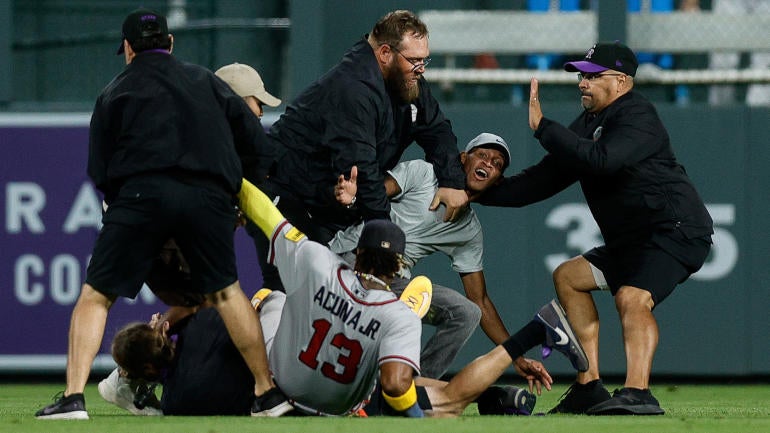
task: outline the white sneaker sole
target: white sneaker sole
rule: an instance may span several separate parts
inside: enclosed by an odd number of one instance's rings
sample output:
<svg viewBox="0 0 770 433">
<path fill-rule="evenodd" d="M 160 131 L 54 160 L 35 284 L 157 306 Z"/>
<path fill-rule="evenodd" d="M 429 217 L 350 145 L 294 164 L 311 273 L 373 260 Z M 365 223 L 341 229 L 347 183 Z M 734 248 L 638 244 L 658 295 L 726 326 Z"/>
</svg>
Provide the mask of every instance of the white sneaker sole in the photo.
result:
<svg viewBox="0 0 770 433">
<path fill-rule="evenodd" d="M 39 416 L 36 417 L 36 419 L 45 420 L 88 420 L 89 418 L 87 411 L 76 411 Z"/>
<path fill-rule="evenodd" d="M 290 403 L 286 401 L 272 408 L 261 411 L 257 413 L 251 413 L 251 417 L 279 417 L 293 410 L 294 408 Z"/>
</svg>

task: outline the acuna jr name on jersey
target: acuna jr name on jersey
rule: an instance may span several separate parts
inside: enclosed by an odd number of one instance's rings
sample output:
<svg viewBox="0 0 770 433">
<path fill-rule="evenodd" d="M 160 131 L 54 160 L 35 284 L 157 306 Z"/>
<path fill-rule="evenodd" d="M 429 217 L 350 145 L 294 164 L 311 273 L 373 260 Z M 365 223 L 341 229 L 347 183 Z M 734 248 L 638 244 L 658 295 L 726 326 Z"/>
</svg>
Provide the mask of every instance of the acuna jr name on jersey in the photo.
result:
<svg viewBox="0 0 770 433">
<path fill-rule="evenodd" d="M 320 307 L 343 320 L 346 326 L 348 326 L 374 341 L 377 332 L 381 326 L 381 322 L 375 319 L 371 319 L 367 324 L 359 326 L 359 322 L 362 313 L 360 309 L 354 309 L 353 304 L 334 293 L 325 289 L 325 286 L 321 286 L 314 294 L 314 300 Z"/>
</svg>

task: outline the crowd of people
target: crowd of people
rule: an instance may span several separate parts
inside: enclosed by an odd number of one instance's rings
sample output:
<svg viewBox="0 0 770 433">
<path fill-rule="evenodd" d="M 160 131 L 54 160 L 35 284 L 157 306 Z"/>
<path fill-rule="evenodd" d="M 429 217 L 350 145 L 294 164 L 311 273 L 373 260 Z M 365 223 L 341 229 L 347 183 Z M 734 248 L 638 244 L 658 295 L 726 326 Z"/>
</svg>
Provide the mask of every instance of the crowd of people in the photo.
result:
<svg viewBox="0 0 770 433">
<path fill-rule="evenodd" d="M 619 42 L 594 44 L 582 60 L 565 63 L 564 70 L 577 73 L 583 111 L 568 127 L 544 116 L 537 80 L 531 80 L 528 124 L 547 155 L 538 163 L 506 178 L 503 171 L 512 163 L 509 144 L 499 135 L 484 131 L 459 150 L 454 132 L 422 75 L 429 63 L 428 28 L 414 13 L 402 10 L 387 13 L 330 71 L 296 97 L 266 134 L 260 123 L 263 105 L 278 106 L 282 101 L 267 92 L 257 71 L 238 62 L 212 71 L 176 59 L 164 15 L 142 8 L 125 17 L 119 51 L 127 66 L 98 96 L 91 121 L 88 174 L 105 197 L 103 223 L 70 324 L 66 384 L 62 396 L 36 413 L 37 419 L 88 419 L 83 391 L 102 338 L 109 309 L 118 297 L 134 298 L 145 281 L 170 307 L 166 314 L 124 327 L 111 343 L 118 368 L 98 385 L 104 399 L 138 415 L 182 414 L 327 415 L 459 416 L 474 401 L 481 414 L 532 414 L 537 395 L 554 383 L 543 363 L 523 356 L 540 345 L 546 358 L 553 349 L 567 356 L 578 377 L 551 413 L 606 415 L 657 415 L 665 413 L 648 387 L 659 332 L 653 310 L 704 263 L 711 245 L 712 223 L 701 198 L 678 161 L 654 106 L 633 89 L 638 62 L 633 50 Z M 578 181 L 606 243 L 563 263 L 553 272 L 556 300 L 547 303 L 512 335 L 506 327 L 521 320 L 500 317 L 484 282 L 482 225 L 468 203 L 519 208 L 549 198 Z M 624 386 L 610 395 L 599 374 L 599 316 L 592 296 L 600 289 L 613 295 L 623 331 L 627 369 Z M 233 230 L 242 224 L 254 239 L 265 286 L 249 300 L 238 281 L 233 244 Z M 435 251 L 448 255 L 462 282 L 465 294 L 410 274 L 412 266 Z M 496 346 L 445 381 L 440 380 L 478 324 Z M 493 385 L 511 365 L 528 382 L 525 388 Z M 425 160 L 399 162 L 411 142 L 425 149 Z M 422 322 L 436 326 L 436 333 L 421 347 Z M 160 400 L 154 395 L 155 384 L 164 384 Z"/>
</svg>

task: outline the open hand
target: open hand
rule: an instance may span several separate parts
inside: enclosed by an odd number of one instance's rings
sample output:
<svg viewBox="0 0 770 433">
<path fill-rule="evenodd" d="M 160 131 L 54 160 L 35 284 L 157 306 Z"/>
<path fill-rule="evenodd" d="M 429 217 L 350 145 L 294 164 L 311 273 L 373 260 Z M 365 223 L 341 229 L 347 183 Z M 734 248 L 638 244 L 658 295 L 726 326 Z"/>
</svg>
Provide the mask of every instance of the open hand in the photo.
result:
<svg viewBox="0 0 770 433">
<path fill-rule="evenodd" d="M 537 79 L 533 77 L 531 80 L 530 94 L 529 107 L 529 124 L 530 128 L 534 131 L 538 128 L 543 116 L 540 104 L 538 83 Z"/>
<path fill-rule="evenodd" d="M 338 181 L 334 188 L 335 199 L 341 204 L 345 206 L 351 205 L 353 202 L 357 192 L 357 166 L 354 165 L 351 169 L 349 180 L 344 178 L 346 177 L 342 174 L 338 177 Z"/>
<path fill-rule="evenodd" d="M 528 381 L 530 392 L 533 392 L 533 388 L 535 388 L 538 395 L 541 395 L 542 387 L 544 387 L 550 391 L 553 380 L 548 372 L 542 363 L 538 361 L 520 356 L 514 360 L 513 364 L 518 373 Z"/>
</svg>

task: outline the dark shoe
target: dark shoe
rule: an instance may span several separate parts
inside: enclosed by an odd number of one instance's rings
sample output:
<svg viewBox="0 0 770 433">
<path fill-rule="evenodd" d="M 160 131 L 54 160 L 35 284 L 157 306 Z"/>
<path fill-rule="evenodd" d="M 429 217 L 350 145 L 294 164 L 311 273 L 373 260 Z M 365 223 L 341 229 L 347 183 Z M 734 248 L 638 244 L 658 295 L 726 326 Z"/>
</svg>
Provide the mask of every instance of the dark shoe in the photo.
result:
<svg viewBox="0 0 770 433">
<path fill-rule="evenodd" d="M 554 299 L 539 310 L 534 319 L 544 324 L 546 328 L 546 341 L 543 348 L 543 358 L 547 358 L 550 354 L 552 348 L 562 352 L 570 361 L 573 367 L 578 371 L 583 372 L 588 370 L 588 359 L 579 341 L 574 334 L 570 324 L 567 319 L 564 311 L 558 302 Z"/>
<path fill-rule="evenodd" d="M 479 414 L 484 415 L 531 415 L 536 403 L 536 396 L 526 390 L 511 386 L 491 386 L 480 395 L 477 400 Z"/>
<path fill-rule="evenodd" d="M 658 400 L 651 394 L 650 389 L 624 388 L 614 390 L 612 398 L 608 400 L 595 405 L 587 410 L 587 414 L 592 415 L 662 415 L 666 412 L 660 407 Z"/>
<path fill-rule="evenodd" d="M 255 398 L 251 411 L 251 416 L 256 417 L 279 417 L 294 409 L 292 405 L 287 400 L 287 398 L 277 386 L 269 390 L 262 395 Z"/>
<path fill-rule="evenodd" d="M 89 417 L 85 407 L 84 395 L 81 393 L 72 394 L 65 397 L 62 393 L 57 395 L 53 403 L 36 412 L 35 417 L 39 419 L 66 420 L 87 420 Z"/>
<path fill-rule="evenodd" d="M 608 400 L 611 398 L 609 393 L 604 387 L 601 380 L 597 379 L 586 384 L 573 383 L 561 397 L 558 404 L 547 413 L 552 414 L 562 413 L 577 414 L 585 414 L 589 408 Z"/>
</svg>

